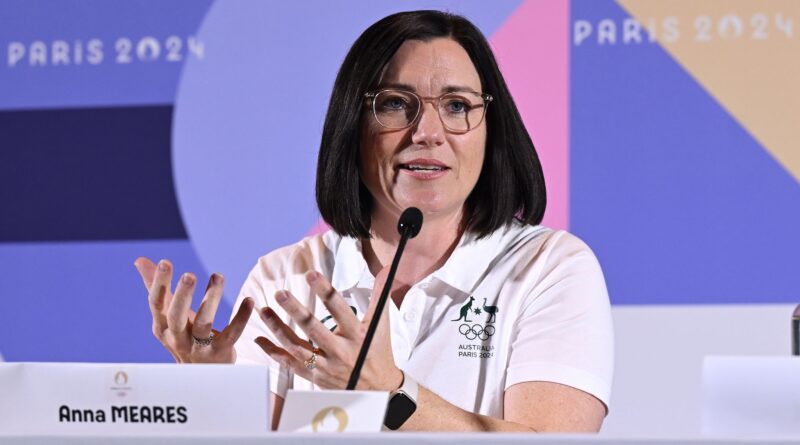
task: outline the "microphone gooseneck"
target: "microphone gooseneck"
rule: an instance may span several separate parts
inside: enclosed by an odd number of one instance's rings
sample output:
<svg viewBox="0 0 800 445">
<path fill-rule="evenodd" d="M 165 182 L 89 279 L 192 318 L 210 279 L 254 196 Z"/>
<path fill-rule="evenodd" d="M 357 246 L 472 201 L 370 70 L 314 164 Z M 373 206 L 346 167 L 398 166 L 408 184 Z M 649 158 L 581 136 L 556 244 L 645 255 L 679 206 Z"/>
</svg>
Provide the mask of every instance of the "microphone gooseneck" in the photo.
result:
<svg viewBox="0 0 800 445">
<path fill-rule="evenodd" d="M 800 304 L 795 309 L 792 318 L 792 355 L 796 356 L 800 356 Z"/>
<path fill-rule="evenodd" d="M 368 352 L 390 292 L 394 278 L 396 272 L 407 240 L 415 237 L 419 232 L 422 226 L 423 218 L 421 211 L 413 206 L 405 210 L 401 215 L 398 222 L 398 231 L 401 237 L 385 283 L 376 305 L 375 311 L 369 325 L 361 348 L 348 382 L 346 390 L 354 390 L 358 382 L 362 368 Z"/>
</svg>

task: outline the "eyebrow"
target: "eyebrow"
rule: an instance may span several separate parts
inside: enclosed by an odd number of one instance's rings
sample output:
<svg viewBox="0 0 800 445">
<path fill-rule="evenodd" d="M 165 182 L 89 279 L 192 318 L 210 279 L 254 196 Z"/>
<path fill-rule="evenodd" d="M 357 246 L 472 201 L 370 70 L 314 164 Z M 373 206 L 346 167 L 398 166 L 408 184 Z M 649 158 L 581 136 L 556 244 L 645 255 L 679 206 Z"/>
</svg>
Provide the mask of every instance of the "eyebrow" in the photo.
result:
<svg viewBox="0 0 800 445">
<path fill-rule="evenodd" d="M 378 87 L 378 89 L 384 89 L 388 88 L 399 89 L 407 90 L 412 92 L 416 92 L 416 88 L 408 84 L 400 83 L 395 83 L 381 83 Z M 455 85 L 448 85 L 441 89 L 442 93 L 463 92 L 471 92 L 475 91 L 473 88 L 465 86 Z"/>
</svg>

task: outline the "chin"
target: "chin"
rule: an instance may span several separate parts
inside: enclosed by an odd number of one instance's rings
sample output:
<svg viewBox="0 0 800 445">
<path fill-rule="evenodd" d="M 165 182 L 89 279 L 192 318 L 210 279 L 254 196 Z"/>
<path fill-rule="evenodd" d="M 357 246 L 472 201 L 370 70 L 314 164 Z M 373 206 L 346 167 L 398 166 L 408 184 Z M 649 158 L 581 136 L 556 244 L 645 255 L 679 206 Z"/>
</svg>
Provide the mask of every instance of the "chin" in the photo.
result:
<svg viewBox="0 0 800 445">
<path fill-rule="evenodd" d="M 405 201 L 401 210 L 411 207 L 416 207 L 422 212 L 424 216 L 428 216 L 432 217 L 441 215 L 461 213 L 464 204 L 456 205 L 454 203 L 439 199 L 438 200 L 422 199 L 417 199 L 415 200 L 411 200 Z"/>
</svg>

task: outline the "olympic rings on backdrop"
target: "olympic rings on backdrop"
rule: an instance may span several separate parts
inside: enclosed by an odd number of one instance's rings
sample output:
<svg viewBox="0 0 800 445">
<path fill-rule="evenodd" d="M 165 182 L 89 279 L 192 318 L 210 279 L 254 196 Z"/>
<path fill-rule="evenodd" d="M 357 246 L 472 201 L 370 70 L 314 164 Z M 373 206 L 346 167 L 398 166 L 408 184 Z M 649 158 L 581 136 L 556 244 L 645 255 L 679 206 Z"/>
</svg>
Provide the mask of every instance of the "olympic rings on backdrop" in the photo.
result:
<svg viewBox="0 0 800 445">
<path fill-rule="evenodd" d="M 465 336 L 469 340 L 473 340 L 477 338 L 481 340 L 486 340 L 490 337 L 494 335 L 495 331 L 495 327 L 492 325 L 482 326 L 479 324 L 475 324 L 471 326 L 465 323 L 459 326 L 459 333 Z"/>
</svg>

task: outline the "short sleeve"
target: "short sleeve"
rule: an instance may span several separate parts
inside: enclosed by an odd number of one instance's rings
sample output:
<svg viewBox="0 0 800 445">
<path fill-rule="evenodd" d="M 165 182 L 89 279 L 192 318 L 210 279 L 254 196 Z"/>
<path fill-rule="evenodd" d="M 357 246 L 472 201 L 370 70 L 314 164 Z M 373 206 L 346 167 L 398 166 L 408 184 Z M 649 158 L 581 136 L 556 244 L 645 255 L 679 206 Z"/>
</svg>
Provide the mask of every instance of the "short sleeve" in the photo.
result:
<svg viewBox="0 0 800 445">
<path fill-rule="evenodd" d="M 505 388 L 522 382 L 545 381 L 567 385 L 591 394 L 609 407 L 614 357 L 613 332 L 609 300 L 605 282 L 600 266 L 594 254 L 584 242 L 566 232 L 558 231 L 546 241 L 545 254 L 536 261 L 544 261 L 543 267 L 538 267 L 533 286 L 524 299 L 513 337 Z"/>
</svg>

